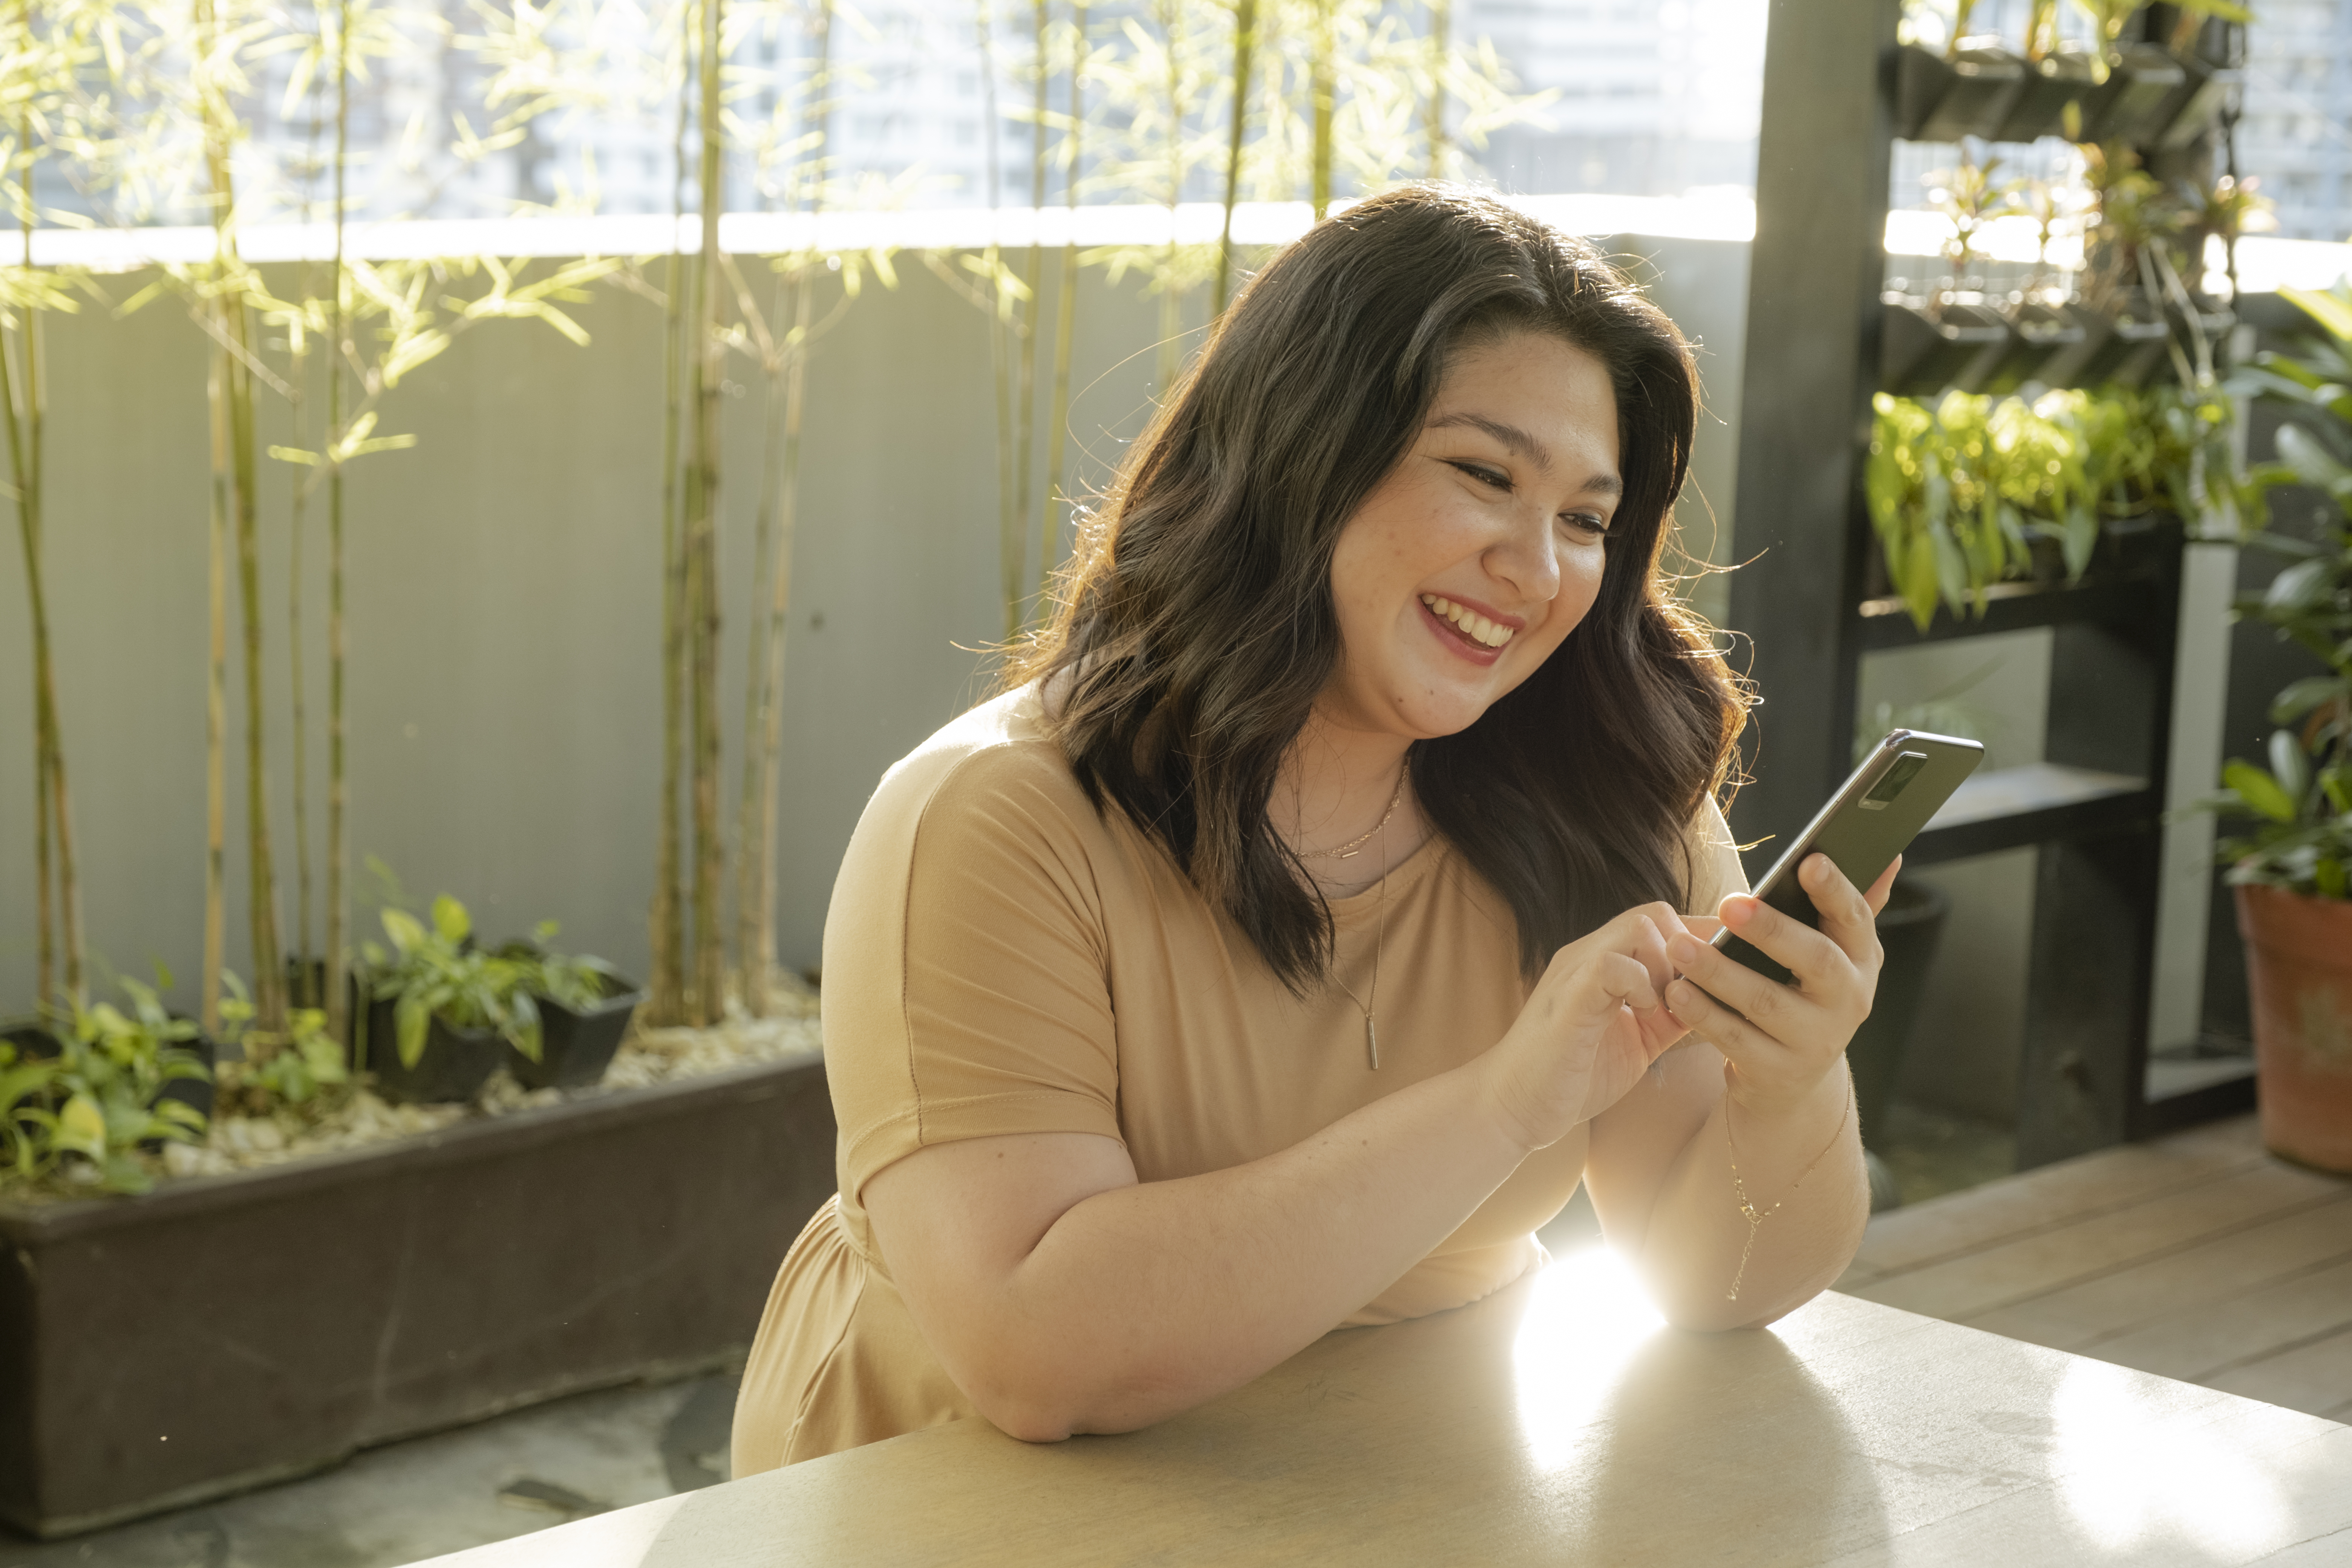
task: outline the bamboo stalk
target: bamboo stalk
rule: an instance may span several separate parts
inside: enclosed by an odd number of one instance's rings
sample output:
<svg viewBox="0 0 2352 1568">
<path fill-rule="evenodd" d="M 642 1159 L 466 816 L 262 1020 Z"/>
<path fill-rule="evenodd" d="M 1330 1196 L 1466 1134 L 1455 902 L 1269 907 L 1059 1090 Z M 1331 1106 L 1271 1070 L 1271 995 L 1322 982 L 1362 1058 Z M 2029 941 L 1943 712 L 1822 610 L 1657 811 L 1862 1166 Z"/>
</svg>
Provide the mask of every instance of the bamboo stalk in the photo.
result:
<svg viewBox="0 0 2352 1568">
<path fill-rule="evenodd" d="M 57 989 L 58 940 L 55 876 L 52 860 L 54 727 L 49 640 L 42 567 L 40 520 L 28 465 L 31 433 L 15 387 L 29 349 L 10 353 L 7 334 L 0 334 L 0 400 L 4 400 L 12 477 L 26 581 L 34 670 L 37 954 L 37 998 L 45 1006 L 60 1005 L 65 999 Z M 29 305 L 23 307 L 14 335 L 26 337 L 35 318 Z"/>
<path fill-rule="evenodd" d="M 78 1005 L 83 1000 L 81 920 L 69 802 L 44 576 L 44 398 L 41 387 L 40 307 L 29 299 L 20 306 L 16 363 L 7 363 L 5 337 L 0 337 L 0 395 L 5 395 L 10 452 L 26 567 L 35 676 L 37 996 L 45 1005 Z M 26 264 L 31 266 L 35 214 L 32 188 L 37 166 L 30 97 L 19 105 L 18 148 L 26 162 L 17 215 Z M 23 0 L 20 17 L 27 50 L 36 48 L 30 0 Z M 57 970 L 62 957 L 63 990 L 58 989 Z"/>
<path fill-rule="evenodd" d="M 701 243 L 695 343 L 693 456 L 688 479 L 685 535 L 688 588 L 694 920 L 692 1017 L 698 1024 L 714 1024 L 722 1018 L 727 946 L 720 919 L 724 865 L 724 837 L 719 819 L 720 731 L 718 698 L 717 504 L 720 474 L 720 420 L 726 344 L 719 329 L 721 268 L 718 226 L 723 196 L 719 65 L 723 0 L 703 0 L 699 92 Z"/>
<path fill-rule="evenodd" d="M 684 755 L 685 572 L 680 523 L 679 462 L 683 395 L 683 333 L 690 277 L 684 270 L 677 235 L 683 229 L 687 124 L 694 8 L 681 0 L 680 78 L 674 149 L 672 247 L 665 269 L 665 395 L 662 505 L 664 758 L 655 898 L 650 917 L 652 955 L 648 1012 L 653 1022 L 669 1024 L 685 1020 L 685 906 L 680 858 L 679 806 Z"/>
<path fill-rule="evenodd" d="M 1448 140 L 1445 126 L 1446 103 L 1444 74 L 1450 48 L 1450 0 L 1431 0 L 1432 11 L 1429 47 L 1430 95 L 1425 110 L 1424 127 L 1428 151 L 1428 177 L 1434 179 L 1444 177 Z"/>
<path fill-rule="evenodd" d="M 46 594 L 42 597 L 41 658 L 37 673 L 46 716 L 48 795 L 66 994 L 76 1005 L 86 1000 L 83 969 L 83 935 L 79 881 L 60 711 L 56 687 L 56 661 L 46 626 Z M 24 414 L 29 430 L 26 465 L 36 545 L 43 543 L 45 532 L 45 396 L 42 386 L 43 342 L 38 309 L 26 305 L 23 359 L 26 391 Z M 20 218 L 26 265 L 32 257 L 34 210 L 30 198 L 31 169 L 27 167 L 26 204 Z M 22 123 L 23 146 L 31 146 L 29 121 Z"/>
<path fill-rule="evenodd" d="M 298 913 L 294 955 L 298 962 L 290 986 L 289 1005 L 308 1008 L 319 1005 L 309 962 L 311 957 L 313 868 L 311 864 L 307 783 L 308 726 L 302 615 L 305 524 L 310 474 L 299 467 L 290 469 L 287 609 L 291 742 L 291 801 L 297 868 Z M 289 328 L 289 417 L 296 445 L 301 445 L 306 426 L 309 340 L 306 318 Z M 310 140 L 306 156 L 302 221 L 310 222 L 320 121 L 313 95 Z M 302 264 L 300 293 L 307 311 L 316 277 L 309 261 Z"/>
<path fill-rule="evenodd" d="M 1258 0 L 1237 0 L 1234 11 L 1234 61 L 1232 73 L 1232 103 L 1223 204 L 1223 210 L 1211 318 L 1220 317 L 1228 300 L 1234 256 L 1233 220 L 1239 190 L 1248 100 L 1255 53 Z"/>
<path fill-rule="evenodd" d="M 992 18 L 988 0 L 979 0 L 975 11 L 986 125 L 985 156 L 992 221 L 984 258 L 992 309 L 988 324 L 992 386 L 995 397 L 1000 537 L 1000 585 L 1004 612 L 1004 638 L 1009 646 L 1021 629 L 1025 509 L 1015 489 L 1013 363 L 1005 305 L 1001 243 L 1002 178 Z"/>
<path fill-rule="evenodd" d="M 255 1023 L 265 1030 L 282 1030 L 285 1022 L 284 979 L 278 942 L 276 894 L 268 822 L 262 668 L 263 646 L 260 595 L 249 311 L 238 276 L 227 106 L 216 87 L 206 81 L 201 100 L 215 248 L 211 298 L 219 373 L 214 385 L 223 403 L 215 445 L 215 495 L 225 500 L 236 549 L 244 666 L 248 900 Z M 199 0 L 210 41 L 218 44 L 212 0 Z"/>
<path fill-rule="evenodd" d="M 1069 90 L 1070 129 L 1065 193 L 1070 221 L 1063 251 L 1058 289 L 1054 389 L 1047 431 L 1048 455 L 1039 524 L 1038 591 L 1041 619 L 1051 616 L 1052 574 L 1058 563 L 1059 523 L 1055 504 L 1061 499 L 1078 271 L 1076 237 L 1084 119 L 1082 78 L 1087 59 L 1087 0 L 1074 0 L 1074 46 Z"/>
<path fill-rule="evenodd" d="M 736 813 L 735 916 L 739 996 L 747 1014 L 756 1018 L 766 1016 L 769 985 L 765 964 L 760 962 L 758 908 L 761 884 L 756 868 L 766 848 L 760 841 L 763 750 L 758 743 L 767 694 L 764 689 L 765 651 L 776 611 L 768 602 L 765 586 L 772 571 L 772 529 L 770 524 L 782 482 L 782 345 L 771 344 L 764 362 L 763 432 L 759 503 L 754 530 L 754 558 L 748 584 L 749 633 L 745 639 L 745 668 L 740 770 Z M 782 321 L 784 300 L 792 286 L 779 272 L 772 320 Z"/>
<path fill-rule="evenodd" d="M 215 342 L 210 351 L 207 386 L 210 438 L 211 491 L 208 528 L 208 593 L 209 629 L 206 716 L 206 810 L 207 839 L 201 1024 L 206 1034 L 216 1037 L 220 1024 L 220 975 L 226 961 L 225 863 L 226 687 L 226 565 L 230 516 L 227 401 L 224 350 Z"/>
<path fill-rule="evenodd" d="M 326 1002 L 331 1033 L 338 1039 L 351 1040 L 352 1023 L 347 1016 L 345 903 L 344 885 L 348 857 L 346 826 L 344 543 L 341 466 L 336 448 L 341 440 L 341 395 L 346 326 L 344 310 L 350 62 L 351 0 L 339 0 L 336 55 L 336 142 L 334 162 L 333 261 L 331 287 L 331 334 L 327 389 L 327 426 L 331 444 L 329 454 L 328 756 L 325 914 Z M 352 1065 L 364 1067 L 354 1051 Z"/>
<path fill-rule="evenodd" d="M 1314 218 L 1318 223 L 1328 216 L 1332 195 L 1335 79 L 1333 7 L 1337 0 L 1313 0 L 1314 30 L 1309 87 L 1312 121 L 1310 195 Z"/>
<path fill-rule="evenodd" d="M 1023 277 L 1026 293 L 1013 402 L 1016 416 L 1014 500 L 1018 516 L 1024 523 L 1033 486 L 1037 344 L 1040 335 L 1042 304 L 1042 249 L 1038 235 L 1047 184 L 1046 111 L 1050 65 L 1048 55 L 1049 0 L 1034 0 L 1033 20 L 1034 94 L 1032 110 L 1031 165 L 1032 227 Z"/>
<path fill-rule="evenodd" d="M 772 1005 L 772 981 L 775 945 L 782 701 L 791 583 L 814 289 L 805 262 L 791 275 L 792 329 L 769 371 L 770 407 L 782 425 L 769 432 L 769 472 L 763 487 L 762 532 L 771 535 L 766 554 L 768 601 L 760 626 L 764 658 L 756 727 L 747 721 L 743 735 L 748 791 L 743 804 L 744 865 L 750 869 L 751 913 L 740 941 L 745 1006 L 753 1017 L 765 1017 Z M 829 140 L 832 4 L 819 0 L 817 47 L 809 99 L 803 112 L 803 143 L 821 161 L 808 205 L 812 213 L 823 210 L 822 157 Z"/>
<path fill-rule="evenodd" d="M 206 1034 L 216 1035 L 220 1025 L 220 975 L 226 961 L 225 865 L 227 625 L 226 586 L 233 479 L 231 476 L 228 363 L 217 295 L 205 299 L 201 308 L 213 315 L 215 330 L 208 357 L 207 400 L 209 420 L 210 502 L 208 524 L 208 596 L 209 627 L 206 725 L 207 845 L 201 1024 Z M 217 146 L 216 115 L 208 81 L 216 37 L 216 19 L 212 0 L 195 0 L 196 55 L 207 81 L 199 85 L 208 178 L 211 182 L 217 269 L 226 221 L 219 184 L 226 150 Z"/>
<path fill-rule="evenodd" d="M 1158 0 L 1157 7 L 1166 48 L 1165 90 L 1167 177 L 1166 205 L 1170 216 L 1170 237 L 1165 247 L 1162 265 L 1157 383 L 1160 397 L 1170 396 L 1181 366 L 1181 295 L 1178 287 L 1180 247 L 1176 238 L 1175 216 L 1181 199 L 1184 171 L 1181 76 L 1185 0 Z"/>
</svg>

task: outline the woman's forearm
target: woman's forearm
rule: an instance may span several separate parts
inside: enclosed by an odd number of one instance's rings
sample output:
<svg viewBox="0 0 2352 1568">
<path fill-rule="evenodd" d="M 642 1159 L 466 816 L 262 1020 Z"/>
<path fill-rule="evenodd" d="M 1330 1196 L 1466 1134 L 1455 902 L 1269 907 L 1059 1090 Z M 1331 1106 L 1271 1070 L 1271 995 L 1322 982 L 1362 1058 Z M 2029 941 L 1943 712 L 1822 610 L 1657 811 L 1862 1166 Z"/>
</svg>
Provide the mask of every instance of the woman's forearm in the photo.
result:
<svg viewBox="0 0 2352 1568">
<path fill-rule="evenodd" d="M 1284 1152 L 1220 1172 L 1098 1192 L 1065 1211 L 986 1300 L 970 1302 L 961 1381 L 985 1414 L 1013 1435 L 1034 1440 L 1143 1426 L 1245 1383 L 1299 1350 L 1394 1282 L 1464 1222 L 1528 1154 L 1472 1064 L 1385 1097 Z"/>
<path fill-rule="evenodd" d="M 1868 1217 L 1868 1187 L 1848 1076 L 1841 1062 L 1803 1100 L 1775 1116 L 1753 1115 L 1727 1093 L 1675 1157 L 1659 1191 L 1641 1247 L 1641 1268 L 1669 1319 L 1682 1327 L 1710 1330 L 1761 1324 L 1781 1316 L 1824 1289 L 1850 1262 Z M 1740 1206 L 1740 1190 L 1756 1212 L 1769 1215 L 1753 1226 Z M 1734 1139 L 1739 1185 L 1734 1188 Z"/>
</svg>

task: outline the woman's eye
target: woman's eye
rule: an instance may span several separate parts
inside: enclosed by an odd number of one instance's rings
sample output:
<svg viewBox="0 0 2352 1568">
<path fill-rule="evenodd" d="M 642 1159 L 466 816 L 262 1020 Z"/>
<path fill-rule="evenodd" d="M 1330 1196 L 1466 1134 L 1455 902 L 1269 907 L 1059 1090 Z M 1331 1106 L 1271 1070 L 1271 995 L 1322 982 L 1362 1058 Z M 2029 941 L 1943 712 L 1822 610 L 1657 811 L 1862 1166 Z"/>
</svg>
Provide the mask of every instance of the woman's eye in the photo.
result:
<svg viewBox="0 0 2352 1568">
<path fill-rule="evenodd" d="M 1513 488 L 1509 476 L 1478 465 L 1458 461 L 1450 464 L 1459 471 L 1494 489 L 1507 491 Z"/>
<path fill-rule="evenodd" d="M 1593 514 L 1573 513 L 1561 515 L 1559 521 L 1565 525 L 1589 537 L 1607 538 L 1609 531 L 1608 521 Z"/>
</svg>

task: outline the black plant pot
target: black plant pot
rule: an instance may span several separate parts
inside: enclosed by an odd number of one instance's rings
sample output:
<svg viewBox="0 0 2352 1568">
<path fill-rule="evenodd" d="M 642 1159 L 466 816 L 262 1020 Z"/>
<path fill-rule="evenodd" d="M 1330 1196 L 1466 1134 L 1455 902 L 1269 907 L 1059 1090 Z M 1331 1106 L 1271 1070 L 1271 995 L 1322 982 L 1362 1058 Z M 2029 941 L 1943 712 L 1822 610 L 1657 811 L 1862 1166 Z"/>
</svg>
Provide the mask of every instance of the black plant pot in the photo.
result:
<svg viewBox="0 0 2352 1568">
<path fill-rule="evenodd" d="M 1987 136 L 2000 126 L 2027 83 L 2027 67 L 2021 58 L 1997 47 L 1968 47 L 1948 61 L 1915 46 L 1903 46 L 1897 59 L 1897 135 L 1909 141 L 1956 142 L 1967 136 Z"/>
<path fill-rule="evenodd" d="M 2067 52 L 2050 56 L 2028 65 L 2025 82 L 2000 124 L 1989 136 L 1995 142 L 2028 142 L 2043 136 L 2063 133 L 2066 105 L 2079 102 L 2096 89 L 2092 58 L 2082 53 Z"/>
<path fill-rule="evenodd" d="M 156 1104 L 171 1100 L 185 1105 L 210 1120 L 216 1103 L 216 1078 L 219 1058 L 217 1043 L 208 1037 L 201 1035 L 178 1044 L 178 1048 L 188 1050 L 197 1057 L 207 1071 L 203 1079 L 179 1078 L 166 1081 L 157 1094 Z M 152 1149 L 161 1147 L 161 1140 L 150 1140 L 142 1146 Z"/>
<path fill-rule="evenodd" d="M 1898 878 L 1876 924 L 1885 956 L 1872 1012 L 1853 1036 L 1846 1053 L 1854 1081 L 1857 1106 L 1864 1142 L 1875 1142 L 1902 1069 L 1948 904 L 1943 893 L 1924 883 Z"/>
<path fill-rule="evenodd" d="M 2161 47 L 2144 43 L 2126 46 L 2110 68 L 2108 78 L 2082 100 L 2082 142 L 2122 142 L 2137 145 L 2151 141 L 2163 127 L 2167 106 L 2189 79 L 2181 63 Z"/>
<path fill-rule="evenodd" d="M 388 999 L 372 1001 L 366 1011 L 366 1060 L 377 1095 L 394 1103 L 439 1103 L 469 1101 L 500 1064 L 509 1047 L 495 1030 L 453 1027 L 436 1015 L 429 1022 L 425 1047 L 415 1068 L 404 1067 L 399 1059 L 394 1002 Z"/>
<path fill-rule="evenodd" d="M 2081 344 L 2088 335 L 2085 327 L 2068 310 L 2031 302 L 2019 308 L 2012 316 L 2010 343 L 1981 383 L 1981 390 L 1993 395 L 2007 395 L 2030 383 L 2052 384 L 2046 370 L 2054 359 Z"/>
<path fill-rule="evenodd" d="M 324 959 L 313 957 L 289 957 L 284 963 L 288 1005 L 326 1010 L 326 1005 L 327 965 Z"/>
<path fill-rule="evenodd" d="M 17 1061 L 53 1059 L 62 1054 L 62 1043 L 52 1028 L 45 1022 L 36 1019 L 25 1019 L 0 1025 L 0 1041 L 15 1047 Z"/>
<path fill-rule="evenodd" d="M 2012 336 L 2008 321 L 1997 312 L 1982 306 L 1951 304 L 1936 315 L 1909 304 L 1891 303 L 1886 306 L 1881 356 L 1881 387 L 1898 395 L 1932 398 L 1953 387 L 1974 391 L 2006 352 Z"/>
<path fill-rule="evenodd" d="M 604 977 L 604 998 L 584 1011 L 577 1012 L 544 995 L 535 998 L 541 1021 L 541 1052 L 536 1063 L 509 1044 L 504 1063 L 519 1082 L 528 1088 L 583 1088 L 600 1082 L 646 993 L 633 983 L 609 975 Z"/>
</svg>

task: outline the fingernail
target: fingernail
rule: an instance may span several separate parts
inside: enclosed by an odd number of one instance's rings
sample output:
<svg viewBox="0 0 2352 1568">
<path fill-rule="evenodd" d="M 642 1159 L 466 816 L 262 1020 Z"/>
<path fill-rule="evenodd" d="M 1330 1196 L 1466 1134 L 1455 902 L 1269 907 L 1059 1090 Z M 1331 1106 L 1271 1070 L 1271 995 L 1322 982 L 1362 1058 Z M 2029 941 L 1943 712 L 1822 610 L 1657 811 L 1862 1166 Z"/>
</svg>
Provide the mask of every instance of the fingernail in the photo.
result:
<svg viewBox="0 0 2352 1568">
<path fill-rule="evenodd" d="M 1699 945 L 1688 936 L 1681 936 L 1675 939 L 1669 948 L 1669 954 L 1676 963 L 1686 963 L 1695 962 L 1700 957 Z"/>
<path fill-rule="evenodd" d="M 1752 917 L 1758 906 L 1757 900 L 1743 897 L 1730 900 L 1721 907 L 1721 917 L 1726 924 L 1736 927 L 1746 924 Z"/>
</svg>

